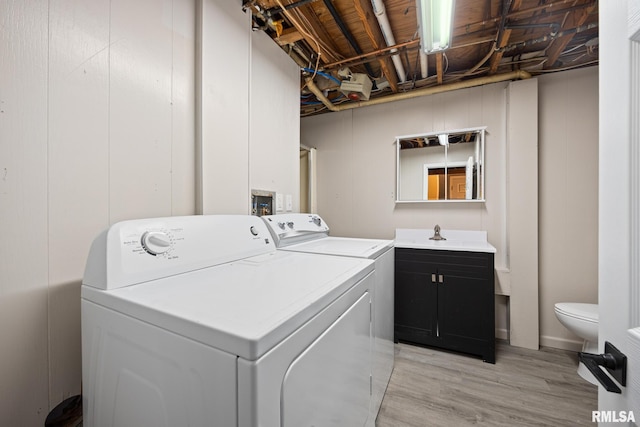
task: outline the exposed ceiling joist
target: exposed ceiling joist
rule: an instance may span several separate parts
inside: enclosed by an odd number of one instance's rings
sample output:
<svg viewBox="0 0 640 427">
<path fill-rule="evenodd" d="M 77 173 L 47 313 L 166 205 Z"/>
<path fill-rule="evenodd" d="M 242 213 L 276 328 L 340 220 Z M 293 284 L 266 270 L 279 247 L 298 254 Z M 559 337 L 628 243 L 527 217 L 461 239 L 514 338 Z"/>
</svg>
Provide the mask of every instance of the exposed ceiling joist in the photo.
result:
<svg viewBox="0 0 640 427">
<path fill-rule="evenodd" d="M 441 86 L 450 91 L 460 86 L 452 85 L 471 79 L 478 81 L 484 77 L 505 76 L 521 71 L 534 75 L 579 67 L 598 65 L 598 19 L 597 0 L 516 0 L 456 0 L 451 47 L 445 51 L 430 55 L 428 61 L 420 54 L 415 0 L 374 0 L 378 16 L 382 10 L 387 21 L 378 20 L 371 0 L 245 0 L 244 7 L 252 11 L 254 29 L 266 31 L 303 68 L 316 69 L 316 73 L 303 72 L 302 79 L 313 78 L 312 85 L 322 88 L 317 95 L 303 80 L 301 86 L 301 115 L 308 115 L 372 104 L 376 99 Z M 340 90 L 346 81 L 357 75 L 374 82 L 366 102 L 356 102 L 356 94 Z M 393 41 L 386 40 L 383 32 L 393 35 Z"/>
<path fill-rule="evenodd" d="M 365 31 L 373 47 L 375 52 L 386 45 L 384 38 L 378 26 L 377 20 L 367 11 L 366 6 L 370 4 L 370 0 L 353 0 L 354 2 L 355 9 L 361 21 Z M 379 65 L 391 88 L 392 92 L 398 92 L 398 81 L 390 59 L 387 57 L 378 58 Z"/>
<path fill-rule="evenodd" d="M 556 62 L 561 54 L 574 37 L 575 33 L 556 38 L 547 50 L 547 60 L 544 66 L 545 69 L 551 69 Z M 596 6 L 592 6 L 585 9 L 569 12 L 562 26 L 564 28 L 576 28 L 582 26 L 593 12 Z"/>
</svg>

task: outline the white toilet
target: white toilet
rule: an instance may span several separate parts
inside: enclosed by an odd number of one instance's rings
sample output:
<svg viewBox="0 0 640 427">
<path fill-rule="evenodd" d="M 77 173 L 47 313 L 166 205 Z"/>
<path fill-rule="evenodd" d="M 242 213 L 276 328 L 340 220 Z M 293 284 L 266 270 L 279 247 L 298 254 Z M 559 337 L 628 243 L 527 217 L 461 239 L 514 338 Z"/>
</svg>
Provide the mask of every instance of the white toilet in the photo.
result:
<svg viewBox="0 0 640 427">
<path fill-rule="evenodd" d="M 598 325 L 599 317 L 597 304 L 577 303 L 568 303 L 564 302 L 555 304 L 555 312 L 556 316 L 562 325 L 575 334 L 585 340 L 582 351 L 589 353 L 598 354 Z M 578 374 L 583 378 L 593 384 L 599 384 L 592 374 L 591 374 L 583 363 L 579 363 L 578 370 Z"/>
</svg>

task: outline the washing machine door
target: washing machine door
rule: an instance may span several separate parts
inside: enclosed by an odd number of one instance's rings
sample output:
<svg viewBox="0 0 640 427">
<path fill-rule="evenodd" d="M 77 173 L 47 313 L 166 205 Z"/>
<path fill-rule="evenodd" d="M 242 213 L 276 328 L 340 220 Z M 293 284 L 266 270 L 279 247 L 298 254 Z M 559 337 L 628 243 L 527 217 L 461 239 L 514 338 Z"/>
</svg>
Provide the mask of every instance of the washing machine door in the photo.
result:
<svg viewBox="0 0 640 427">
<path fill-rule="evenodd" d="M 320 426 L 364 426 L 367 422 L 370 402 L 371 384 L 371 347 L 370 294 L 367 292 L 359 299 L 319 337 L 298 356 L 289 367 L 284 378 L 281 397 L 282 426 L 287 427 Z"/>
</svg>

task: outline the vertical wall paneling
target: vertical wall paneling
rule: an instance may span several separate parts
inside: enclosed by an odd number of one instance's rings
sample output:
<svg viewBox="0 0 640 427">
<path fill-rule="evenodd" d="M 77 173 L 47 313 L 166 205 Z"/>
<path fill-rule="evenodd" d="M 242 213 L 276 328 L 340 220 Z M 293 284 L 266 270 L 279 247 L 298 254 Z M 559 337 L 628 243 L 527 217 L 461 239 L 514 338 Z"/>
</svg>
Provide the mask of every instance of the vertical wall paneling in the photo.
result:
<svg viewBox="0 0 640 427">
<path fill-rule="evenodd" d="M 249 127 L 249 64 L 251 25 L 249 13 L 244 13 L 238 3 L 209 0 L 199 0 L 199 24 L 197 70 L 198 80 L 196 88 L 199 98 L 197 115 L 198 159 L 198 212 L 206 214 L 221 213 L 244 214 L 249 212 Z M 234 43 L 222 42 L 233 39 Z"/>
<path fill-rule="evenodd" d="M 48 2 L 25 0 L 0 2 L 0 111 L 0 336 L 2 340 L 0 347 L 0 412 L 3 425 L 31 426 L 42 425 L 48 411 L 47 286 L 48 264 L 47 253 L 47 92 Z"/>
<path fill-rule="evenodd" d="M 370 113 L 374 116 L 369 116 L 367 110 L 352 110 L 352 123 L 343 123 L 343 127 L 349 131 L 343 136 L 351 141 L 346 145 L 350 163 L 342 166 L 351 176 L 350 189 L 351 207 L 351 214 L 348 220 L 349 228 L 341 230 L 344 235 L 355 236 L 362 236 L 366 233 L 377 229 L 377 233 L 388 233 L 388 230 L 378 228 L 382 218 L 391 219 L 394 212 L 395 179 L 381 181 L 380 177 L 387 176 L 391 172 L 395 177 L 396 163 L 396 148 L 395 139 L 397 128 L 392 125 L 395 117 L 392 113 L 393 109 L 398 107 L 393 104 L 382 105 Z M 342 220 L 337 218 L 334 222 L 327 222 L 331 227 Z M 321 215 L 324 210 L 323 205 L 319 204 L 318 208 Z M 319 178 L 318 184 L 322 185 L 325 175 Z M 341 204 L 336 204 L 332 209 L 340 209 Z M 327 129 L 332 128 L 328 124 Z"/>
<path fill-rule="evenodd" d="M 534 79 L 510 82 L 508 90 L 507 166 L 509 184 L 507 198 L 509 225 L 509 243 L 511 287 L 510 304 L 511 345 L 534 349 L 539 348 L 538 270 L 538 81 Z"/>
<path fill-rule="evenodd" d="M 507 206 L 506 202 L 507 176 L 506 145 L 507 114 L 506 84 L 484 86 L 477 96 L 481 100 L 481 104 L 472 106 L 472 116 L 469 122 L 471 126 L 487 125 L 485 136 L 485 189 L 491 193 L 485 193 L 484 209 L 480 210 L 480 229 L 489 230 L 489 237 L 493 245 L 500 249 L 495 256 L 495 261 L 497 272 L 497 278 L 501 276 L 500 272 L 509 269 L 509 251 Z M 509 293 L 508 281 L 497 284 L 497 289 L 502 288 L 505 294 Z M 476 119 L 476 113 L 481 116 Z"/>
<path fill-rule="evenodd" d="M 308 120 L 302 125 L 301 134 L 301 144 L 312 147 L 317 147 L 317 192 L 318 212 L 330 226 L 332 235 L 339 236 L 350 236 L 353 231 L 353 219 L 352 215 L 354 199 L 353 188 L 354 188 L 352 166 L 356 163 L 353 157 L 352 138 L 352 120 L 353 110 L 315 116 L 312 120 Z"/>
<path fill-rule="evenodd" d="M 299 211 L 300 189 L 299 142 L 300 114 L 299 105 L 300 83 L 299 67 L 263 31 L 251 33 L 250 117 L 249 124 L 249 159 L 250 185 L 252 189 L 267 190 L 291 196 L 293 202 L 292 211 Z"/>
<path fill-rule="evenodd" d="M 598 259 L 598 106 L 597 99 L 598 73 L 595 67 L 564 73 L 554 73 L 539 77 L 539 160 L 542 171 L 539 175 L 539 247 L 540 315 L 541 345 L 578 350 L 582 348 L 582 340 L 568 331 L 557 319 L 554 312 L 554 303 L 566 301 L 598 303 L 598 262 L 584 262 Z"/>
<path fill-rule="evenodd" d="M 171 214 L 171 115 L 172 30 L 162 17 L 171 15 L 172 0 L 141 0 L 133 2 L 126 0 L 111 0 L 110 80 L 109 121 L 110 157 L 110 217 L 113 222 L 120 220 L 140 217 L 167 216 Z"/>
<path fill-rule="evenodd" d="M 49 2 L 9 0 L 0 3 L 0 198 L 0 334 L 4 343 L 0 348 L 0 425 L 41 426 L 49 411 L 67 397 L 81 392 L 80 286 L 89 247 L 95 236 L 112 222 L 128 218 L 193 213 L 195 209 L 194 152 L 194 114 L 195 0 L 176 0 L 127 2 L 122 0 L 64 0 Z"/>
<path fill-rule="evenodd" d="M 80 393 L 81 374 L 80 325 L 80 285 L 88 248 L 95 235 L 109 224 L 108 194 L 109 190 L 108 113 L 109 5 L 108 1 L 88 2 L 80 0 L 65 0 L 50 3 L 49 25 L 48 158 L 48 217 L 49 297 L 50 405 L 54 406 L 69 396 Z"/>
<path fill-rule="evenodd" d="M 195 41 L 196 9 L 195 0 L 172 0 L 171 16 L 165 16 L 164 20 L 171 23 L 172 33 L 171 111 L 172 138 L 171 143 L 171 215 L 187 215 L 194 214 L 196 206 L 195 171 L 195 86 L 194 82 L 195 74 Z"/>
</svg>

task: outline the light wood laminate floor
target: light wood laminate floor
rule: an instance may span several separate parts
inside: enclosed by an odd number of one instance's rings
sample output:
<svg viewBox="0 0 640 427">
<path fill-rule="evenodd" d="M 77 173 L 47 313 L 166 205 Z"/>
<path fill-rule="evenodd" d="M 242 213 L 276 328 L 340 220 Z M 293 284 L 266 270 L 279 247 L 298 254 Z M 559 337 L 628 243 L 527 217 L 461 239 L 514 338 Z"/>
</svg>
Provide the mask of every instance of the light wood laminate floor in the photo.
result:
<svg viewBox="0 0 640 427">
<path fill-rule="evenodd" d="M 548 348 L 537 351 L 513 347 L 499 342 L 496 348 L 496 365 L 488 364 L 477 358 L 406 344 L 396 344 L 395 367 L 376 422 L 376 427 L 442 426 L 446 427 L 475 425 L 512 427 L 517 426 L 563 426 L 594 425 L 591 421 L 592 411 L 597 409 L 597 388 L 577 375 L 577 353 Z"/>
</svg>

